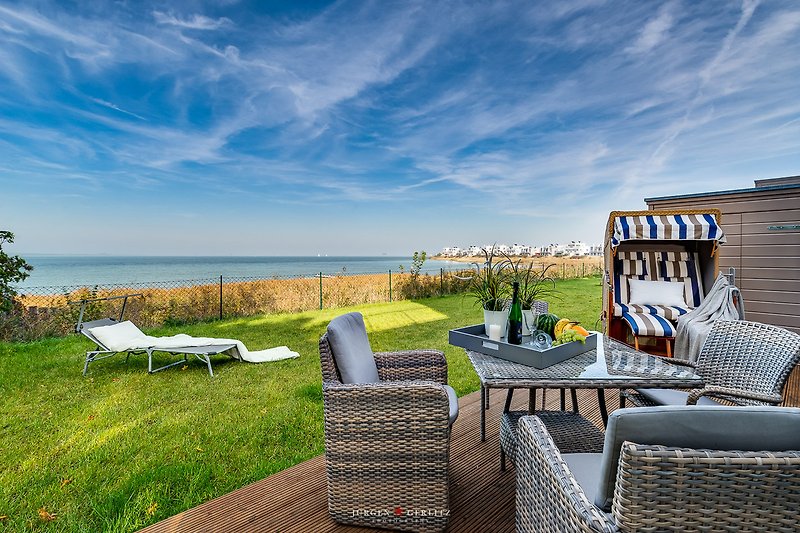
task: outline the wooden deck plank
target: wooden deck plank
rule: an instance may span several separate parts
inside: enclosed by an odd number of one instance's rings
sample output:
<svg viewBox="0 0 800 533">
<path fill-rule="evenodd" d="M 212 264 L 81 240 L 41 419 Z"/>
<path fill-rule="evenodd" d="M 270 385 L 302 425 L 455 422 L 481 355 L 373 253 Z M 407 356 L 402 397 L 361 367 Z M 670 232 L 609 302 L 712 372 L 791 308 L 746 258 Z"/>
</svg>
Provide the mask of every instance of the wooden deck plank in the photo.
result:
<svg viewBox="0 0 800 533">
<path fill-rule="evenodd" d="M 213 531 L 218 533 L 256 531 L 263 532 L 304 533 L 309 531 L 335 533 L 378 531 L 368 528 L 341 526 L 330 518 L 327 511 L 327 491 L 324 456 L 318 456 L 145 528 L 144 533 L 181 533 Z M 480 442 L 480 393 L 476 392 L 459 399 L 460 413 L 451 433 L 451 515 L 448 531 L 453 533 L 481 530 L 500 532 L 514 532 L 514 467 L 510 462 L 506 472 L 500 472 L 499 453 L 499 421 L 505 399 L 505 391 L 493 390 L 490 396 L 492 405 L 487 413 L 486 442 Z M 578 394 L 580 413 L 602 428 L 595 390 L 580 390 Z M 515 394 L 512 409 L 527 410 L 528 396 L 524 390 Z M 551 390 L 547 395 L 547 409 L 559 409 L 559 393 Z M 607 401 L 610 412 L 618 406 L 618 393 L 607 390 Z M 538 405 L 542 405 L 540 390 Z"/>
</svg>

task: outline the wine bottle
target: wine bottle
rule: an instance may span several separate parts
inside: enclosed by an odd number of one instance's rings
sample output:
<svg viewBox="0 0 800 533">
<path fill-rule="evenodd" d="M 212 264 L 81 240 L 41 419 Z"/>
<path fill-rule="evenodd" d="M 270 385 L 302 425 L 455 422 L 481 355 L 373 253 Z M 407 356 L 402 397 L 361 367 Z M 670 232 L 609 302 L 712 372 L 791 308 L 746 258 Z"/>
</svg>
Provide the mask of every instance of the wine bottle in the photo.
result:
<svg viewBox="0 0 800 533">
<path fill-rule="evenodd" d="M 521 305 L 519 299 L 519 283 L 515 281 L 513 284 L 513 291 L 512 302 L 509 314 L 508 325 L 507 342 L 510 344 L 520 345 L 522 342 L 522 314 Z"/>
</svg>

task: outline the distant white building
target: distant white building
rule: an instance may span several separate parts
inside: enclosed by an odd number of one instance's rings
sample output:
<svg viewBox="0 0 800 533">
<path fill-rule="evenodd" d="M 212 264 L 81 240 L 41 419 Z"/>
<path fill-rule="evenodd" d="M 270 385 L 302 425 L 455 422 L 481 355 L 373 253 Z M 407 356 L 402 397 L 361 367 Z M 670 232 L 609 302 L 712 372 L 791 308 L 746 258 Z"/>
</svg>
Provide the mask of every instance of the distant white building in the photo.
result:
<svg viewBox="0 0 800 533">
<path fill-rule="evenodd" d="M 563 249 L 564 255 L 569 256 L 585 256 L 589 254 L 589 246 L 585 243 L 581 241 L 571 241 L 569 244 L 565 245 Z"/>
<path fill-rule="evenodd" d="M 541 251 L 541 255 L 546 256 L 558 256 L 565 255 L 565 245 L 551 243 L 542 247 Z"/>
<path fill-rule="evenodd" d="M 530 256 L 532 251 L 531 247 L 527 245 L 515 244 L 511 245 L 511 250 L 510 255 L 517 256 Z"/>
<path fill-rule="evenodd" d="M 447 257 L 457 257 L 463 254 L 462 250 L 456 246 L 449 247 L 444 247 L 440 255 Z"/>
<path fill-rule="evenodd" d="M 502 244 L 470 245 L 465 248 L 454 246 L 445 247 L 439 255 L 449 257 L 467 256 L 474 257 L 483 257 L 484 251 L 498 255 L 505 254 L 518 257 L 533 256 L 603 256 L 604 252 L 601 244 L 589 245 L 578 239 L 566 244 L 551 243 L 540 247 L 516 243 L 512 245 Z"/>
</svg>

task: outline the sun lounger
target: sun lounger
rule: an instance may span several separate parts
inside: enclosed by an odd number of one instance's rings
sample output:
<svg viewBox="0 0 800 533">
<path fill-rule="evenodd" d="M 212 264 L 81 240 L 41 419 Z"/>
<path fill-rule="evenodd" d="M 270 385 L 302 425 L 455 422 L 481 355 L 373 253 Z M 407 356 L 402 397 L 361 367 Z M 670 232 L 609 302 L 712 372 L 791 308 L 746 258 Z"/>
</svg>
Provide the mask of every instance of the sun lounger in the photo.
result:
<svg viewBox="0 0 800 533">
<path fill-rule="evenodd" d="M 79 323 L 78 331 L 95 343 L 99 349 L 87 351 L 83 374 L 87 374 L 89 363 L 122 353 L 127 353 L 126 361 L 131 354 L 148 354 L 148 372 L 153 373 L 188 362 L 188 356 L 193 355 L 206 364 L 210 374 L 213 378 L 213 372 L 210 357 L 236 348 L 236 344 L 226 344 L 201 346 L 161 347 L 123 348 L 119 346 L 109 345 L 98 337 L 96 328 L 106 327 L 114 325 L 125 326 L 129 324 L 144 336 L 142 332 L 134 325 L 128 321 L 120 322 L 113 318 L 107 318 L 92 321 Z M 183 355 L 182 359 L 154 369 L 153 364 L 153 356 L 155 352 Z"/>
<path fill-rule="evenodd" d="M 118 354 L 126 353 L 128 357 L 132 354 L 148 354 L 148 372 L 152 373 L 188 362 L 188 356 L 193 355 L 205 363 L 212 378 L 213 372 L 210 356 L 223 353 L 241 361 L 257 363 L 300 357 L 297 353 L 284 346 L 253 352 L 248 350 L 242 342 L 234 339 L 195 337 L 183 334 L 166 337 L 155 337 L 146 335 L 131 322 L 122 320 L 128 298 L 142 295 L 126 295 L 105 298 L 81 300 L 73 303 L 82 303 L 76 331 L 81 333 L 97 345 L 97 349 L 86 352 L 83 374 L 87 374 L 89 363 Z M 118 318 L 106 318 L 83 322 L 87 303 L 95 301 L 123 299 L 122 310 Z M 157 352 L 184 356 L 181 360 L 153 369 L 153 354 Z"/>
</svg>

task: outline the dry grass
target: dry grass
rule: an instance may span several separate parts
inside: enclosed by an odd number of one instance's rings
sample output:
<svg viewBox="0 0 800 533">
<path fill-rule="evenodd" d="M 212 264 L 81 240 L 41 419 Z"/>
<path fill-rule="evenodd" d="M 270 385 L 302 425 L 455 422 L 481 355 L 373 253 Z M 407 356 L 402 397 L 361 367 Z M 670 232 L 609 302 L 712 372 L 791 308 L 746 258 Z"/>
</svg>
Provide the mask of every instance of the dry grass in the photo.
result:
<svg viewBox="0 0 800 533">
<path fill-rule="evenodd" d="M 212 283 L 183 286 L 177 283 L 162 287 L 145 288 L 116 286 L 112 288 L 85 287 L 58 294 L 24 294 L 18 298 L 17 313 L 0 320 L 0 340 L 31 340 L 51 336 L 62 336 L 73 331 L 78 319 L 79 306 L 67 303 L 85 299 L 140 293 L 142 297 L 132 298 L 127 305 L 124 317 L 143 327 L 184 324 L 219 318 L 226 318 L 278 313 L 291 313 L 323 308 L 338 308 L 363 304 L 422 298 L 463 292 L 469 284 L 462 279 L 469 267 L 465 264 L 465 271 L 453 273 L 413 275 L 409 273 L 392 273 L 390 289 L 389 273 L 346 275 L 302 278 L 247 280 L 223 283 L 220 305 L 220 284 Z M 602 258 L 584 258 L 580 260 L 564 258 L 546 258 L 546 263 L 539 263 L 541 258 L 532 258 L 538 265 L 557 264 L 549 275 L 559 279 L 582 278 L 601 274 Z M 88 304 L 85 320 L 119 315 L 121 300 L 113 300 Z M 473 259 L 459 258 L 466 264 Z"/>
<path fill-rule="evenodd" d="M 464 290 L 466 283 L 448 273 L 444 276 L 420 275 L 416 278 L 408 273 L 392 273 L 391 288 L 388 273 L 375 274 L 345 275 L 304 278 L 250 280 L 224 283 L 220 294 L 220 285 L 216 283 L 160 288 L 82 288 L 59 294 L 23 295 L 18 298 L 19 312 L 0 326 L 0 340 L 27 340 L 66 334 L 73 330 L 77 322 L 80 306 L 67 302 L 137 293 L 143 296 L 130 299 L 125 310 L 125 317 L 142 327 L 189 323 L 222 317 L 226 318 L 269 313 L 290 313 L 322 308 L 337 308 L 368 303 L 375 303 L 456 293 Z M 85 320 L 119 315 L 121 299 L 87 304 Z"/>
</svg>

